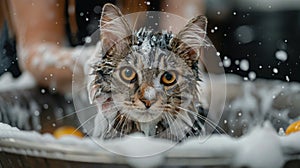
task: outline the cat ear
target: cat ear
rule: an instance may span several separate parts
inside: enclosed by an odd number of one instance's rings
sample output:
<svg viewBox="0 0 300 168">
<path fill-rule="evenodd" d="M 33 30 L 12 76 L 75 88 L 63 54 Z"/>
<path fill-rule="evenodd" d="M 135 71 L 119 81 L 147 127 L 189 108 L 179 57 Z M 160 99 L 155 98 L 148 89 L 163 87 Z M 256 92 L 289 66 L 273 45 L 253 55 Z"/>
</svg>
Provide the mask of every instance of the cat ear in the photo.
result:
<svg viewBox="0 0 300 168">
<path fill-rule="evenodd" d="M 102 51 L 106 52 L 108 51 L 113 52 L 115 52 L 110 54 L 121 54 L 128 45 L 130 41 L 129 37 L 132 35 L 132 31 L 128 23 L 122 14 L 118 7 L 117 7 L 112 4 L 105 4 L 103 8 L 102 15 L 100 21 L 100 37 L 102 44 Z"/>
<path fill-rule="evenodd" d="M 207 19 L 205 16 L 197 16 L 188 22 L 188 24 L 172 39 L 171 44 L 172 51 L 181 57 L 187 64 L 187 65 L 191 67 L 194 66 L 194 63 L 200 61 L 201 51 L 202 47 L 207 45 L 206 35 Z"/>
</svg>

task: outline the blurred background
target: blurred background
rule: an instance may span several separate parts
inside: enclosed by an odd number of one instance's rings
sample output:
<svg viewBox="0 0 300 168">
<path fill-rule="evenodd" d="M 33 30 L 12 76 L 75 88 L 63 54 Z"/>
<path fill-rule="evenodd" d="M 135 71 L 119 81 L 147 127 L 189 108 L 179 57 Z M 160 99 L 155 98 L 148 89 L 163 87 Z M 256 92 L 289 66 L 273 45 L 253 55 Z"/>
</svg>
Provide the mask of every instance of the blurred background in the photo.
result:
<svg viewBox="0 0 300 168">
<path fill-rule="evenodd" d="M 57 128 L 67 125 L 82 130 L 75 112 L 85 112 L 86 108 L 76 111 L 72 97 L 72 74 L 78 55 L 83 54 L 90 56 L 92 52 L 88 47 L 82 50 L 81 46 L 92 41 L 90 37 L 99 27 L 99 21 L 104 3 L 112 3 L 119 7 L 124 14 L 142 11 L 159 11 L 172 13 L 188 20 L 198 15 L 206 15 L 208 19 L 207 35 L 216 47 L 226 73 L 238 75 L 242 78 L 233 77 L 226 78 L 229 85 L 226 105 L 222 118 L 219 123 L 226 131 L 227 135 L 239 137 L 248 131 L 248 126 L 262 124 L 266 119 L 272 123 L 276 131 L 284 131 L 291 123 L 300 119 L 300 87 L 299 83 L 300 79 L 300 50 L 299 46 L 300 34 L 300 0 L 84 0 L 1 0 L 0 5 L 0 122 L 6 123 L 24 130 L 33 130 L 43 133 L 53 133 Z M 78 60 L 80 68 L 77 73 L 81 73 L 86 59 Z M 11 163 L 15 162 L 13 157 L 7 157 L 12 159 Z M 261 79 L 275 79 L 273 80 L 259 80 Z M 86 85 L 81 88 L 86 89 Z M 183 23 L 174 23 L 180 25 Z M 163 20 L 160 24 L 164 24 Z"/>
<path fill-rule="evenodd" d="M 189 0 L 185 1 L 145 1 L 145 3 L 149 2 L 150 6 L 146 9 L 165 11 L 177 14 L 188 19 L 198 14 L 205 14 L 208 18 L 208 25 L 207 32 L 209 37 L 219 52 L 226 72 L 240 75 L 246 80 L 254 80 L 255 78 L 276 79 L 284 81 L 300 81 L 300 76 L 296 73 L 300 71 L 299 65 L 300 57 L 300 51 L 298 48 L 298 41 L 300 38 L 298 31 L 300 27 L 300 1 L 294 0 L 281 1 L 281 0 L 214 0 L 204 0 L 200 1 Z M 133 9 L 131 5 L 136 3 L 128 3 L 130 5 L 125 9 Z M 171 4 L 178 4 L 177 6 Z"/>
<path fill-rule="evenodd" d="M 213 42 L 219 52 L 221 57 L 224 61 L 225 72 L 238 74 L 244 77 L 252 79 L 256 77 L 261 78 L 279 79 L 285 81 L 300 81 L 300 76 L 296 74 L 299 70 L 300 52 L 298 48 L 298 42 L 300 35 L 298 31 L 300 27 L 300 1 L 294 0 L 262 0 L 253 0 L 249 1 L 245 0 L 202 0 L 198 1 L 194 0 L 178 0 L 172 1 L 168 0 L 158 1 L 151 0 L 147 1 L 137 0 L 122 1 L 110 0 L 103 1 L 99 0 L 91 0 L 83 2 L 74 0 L 58 1 L 65 4 L 65 12 L 68 17 L 65 27 L 69 42 L 72 47 L 84 43 L 85 37 L 91 35 L 98 27 L 102 6 L 107 2 L 116 4 L 121 8 L 123 13 L 129 13 L 148 10 L 164 11 L 177 14 L 188 19 L 197 14 L 205 14 L 208 18 L 208 36 Z M 13 55 L 15 55 L 14 41 L 7 42 L 10 30 L 5 29 L 12 29 L 9 25 L 10 21 L 5 21 L 3 12 L 0 20 L 1 34 L 1 48 L 5 49 L 1 53 L 0 75 L 6 71 L 11 71 L 15 77 L 19 75 L 17 63 Z M 12 8 L 2 5 L 2 12 Z M 70 13 L 75 12 L 75 19 L 66 13 Z"/>
<path fill-rule="evenodd" d="M 21 73 L 28 72 L 34 77 L 25 80 L 30 81 L 36 81 L 37 85 L 33 90 L 27 90 L 20 86 L 11 85 L 10 90 L 4 89 L 0 95 L 1 115 L 0 121 L 7 122 L 15 121 L 14 126 L 18 126 L 23 129 L 31 129 L 29 125 L 25 126 L 12 116 L 11 107 L 18 104 L 22 112 L 28 110 L 30 115 L 22 119 L 33 121 L 40 119 L 31 119 L 30 116 L 40 117 L 41 122 L 35 125 L 43 124 L 48 126 L 35 126 L 36 131 L 42 129 L 42 132 L 52 132 L 57 126 L 69 122 L 55 119 L 60 117 L 64 119 L 70 118 L 75 119 L 71 115 L 74 111 L 71 97 L 66 95 L 66 88 L 71 88 L 72 70 L 74 62 L 74 53 L 78 52 L 77 47 L 89 41 L 89 36 L 98 29 L 102 8 L 105 3 L 112 3 L 118 6 L 124 14 L 135 12 L 150 10 L 173 13 L 187 19 L 203 14 L 207 16 L 208 20 L 207 33 L 218 51 L 223 63 L 226 73 L 238 74 L 245 80 L 254 80 L 258 78 L 277 79 L 288 82 L 300 80 L 299 72 L 300 54 L 299 44 L 300 34 L 300 0 L 179 0 L 89 0 L 85 1 L 75 0 L 55 0 L 47 1 L 25 0 L 3 0 L 0 9 L 0 29 L 1 33 L 0 42 L 0 89 L 7 86 L 7 81 L 17 82 L 11 79 L 7 80 L 7 74 L 19 80 Z M 55 58 L 48 70 L 47 64 L 43 65 L 43 61 L 50 57 Z M 28 67 L 27 63 L 31 65 L 36 64 L 42 64 L 44 69 Z M 45 58 L 37 61 L 33 59 L 27 59 L 27 57 Z M 70 83 L 66 87 L 60 89 L 63 83 Z M 32 99 L 36 102 L 33 110 Z M 39 45 L 49 45 L 41 49 Z M 55 35 L 57 29 L 62 30 Z M 71 59 L 71 63 L 63 60 Z M 57 66 L 53 69 L 55 64 L 63 65 Z M 69 73 L 65 72 L 69 67 Z M 61 103 L 60 107 L 54 107 Z M 62 117 L 68 115 L 72 117 Z M 58 115 L 57 112 L 52 111 L 60 111 Z"/>
<path fill-rule="evenodd" d="M 298 74 L 299 70 L 300 52 L 298 48 L 298 41 L 300 37 L 298 31 L 300 27 L 300 1 L 294 0 L 281 1 L 279 0 L 262 0 L 264 1 L 254 0 L 250 1 L 244 0 L 222 1 L 223 0 L 206 0 L 207 8 L 206 13 L 209 19 L 208 37 L 210 37 L 221 54 L 226 72 L 233 73 L 252 79 L 254 75 L 259 78 L 278 79 L 285 81 L 299 81 L 300 78 Z"/>
</svg>

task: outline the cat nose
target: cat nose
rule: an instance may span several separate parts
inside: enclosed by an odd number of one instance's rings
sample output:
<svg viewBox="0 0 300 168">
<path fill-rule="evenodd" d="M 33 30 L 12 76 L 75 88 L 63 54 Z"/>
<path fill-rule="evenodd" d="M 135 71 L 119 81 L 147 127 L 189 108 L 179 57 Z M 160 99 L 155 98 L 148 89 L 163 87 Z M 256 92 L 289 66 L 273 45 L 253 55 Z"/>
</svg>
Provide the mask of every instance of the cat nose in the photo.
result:
<svg viewBox="0 0 300 168">
<path fill-rule="evenodd" d="M 156 91 L 153 87 L 149 86 L 147 87 L 145 87 L 141 89 L 141 91 L 140 100 L 142 101 L 146 108 L 150 108 L 152 104 L 154 104 L 156 101 Z"/>
<path fill-rule="evenodd" d="M 141 100 L 147 109 L 151 107 L 151 104 L 154 104 L 150 102 L 152 101 L 146 100 L 141 99 Z"/>
</svg>

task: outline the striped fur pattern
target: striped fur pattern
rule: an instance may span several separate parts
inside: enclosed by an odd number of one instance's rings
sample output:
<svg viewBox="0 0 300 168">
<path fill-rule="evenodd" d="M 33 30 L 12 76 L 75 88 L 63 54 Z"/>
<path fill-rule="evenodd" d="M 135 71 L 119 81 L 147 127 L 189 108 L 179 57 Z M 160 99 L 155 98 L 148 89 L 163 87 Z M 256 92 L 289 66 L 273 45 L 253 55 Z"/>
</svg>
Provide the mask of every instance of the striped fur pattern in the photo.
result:
<svg viewBox="0 0 300 168">
<path fill-rule="evenodd" d="M 101 27 L 101 43 L 98 54 L 92 63 L 91 81 L 89 85 L 90 98 L 92 102 L 97 104 L 99 116 L 95 121 L 95 127 L 101 126 L 101 129 L 95 129 L 93 135 L 105 139 L 120 137 L 136 132 L 140 132 L 148 136 L 164 138 L 179 141 L 191 135 L 202 135 L 205 131 L 203 127 L 203 123 L 205 119 L 204 111 L 201 107 L 201 90 L 198 89 L 201 81 L 201 74 L 199 70 L 201 47 L 205 46 L 207 42 L 205 40 L 206 18 L 202 16 L 193 19 L 177 36 L 169 32 L 155 32 L 142 28 L 137 31 L 131 30 L 118 8 L 110 4 L 104 6 Z M 124 74 L 129 76 L 136 75 L 129 82 L 123 79 Z M 172 81 L 173 77 L 176 79 L 170 84 L 164 82 L 164 78 L 167 82 Z M 114 33 L 114 31 L 119 31 L 122 33 Z"/>
</svg>

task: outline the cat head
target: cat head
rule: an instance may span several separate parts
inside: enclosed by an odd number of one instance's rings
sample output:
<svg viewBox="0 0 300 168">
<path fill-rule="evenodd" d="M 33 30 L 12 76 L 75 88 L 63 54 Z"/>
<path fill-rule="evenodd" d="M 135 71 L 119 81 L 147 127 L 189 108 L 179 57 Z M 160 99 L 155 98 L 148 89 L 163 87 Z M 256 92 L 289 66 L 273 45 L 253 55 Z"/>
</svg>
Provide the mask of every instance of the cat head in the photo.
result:
<svg viewBox="0 0 300 168">
<path fill-rule="evenodd" d="M 177 129 L 181 123 L 182 128 L 192 127 L 194 119 L 192 113 L 196 113 L 201 99 L 199 88 L 199 83 L 201 80 L 201 74 L 200 69 L 201 65 L 202 49 L 207 41 L 205 41 L 207 20 L 205 16 L 199 16 L 192 19 L 176 36 L 170 32 L 154 32 L 144 28 L 137 31 L 132 29 L 118 8 L 111 4 L 106 4 L 103 9 L 100 24 L 100 42 L 99 54 L 95 58 L 92 67 L 93 71 L 91 75 L 93 79 L 89 86 L 91 100 L 98 105 L 98 109 L 108 121 L 113 128 L 124 133 L 131 133 L 134 131 L 141 131 L 149 135 L 155 135 L 159 131 L 164 131 L 168 128 L 172 127 L 172 121 L 178 120 L 177 125 L 172 129 Z"/>
</svg>

